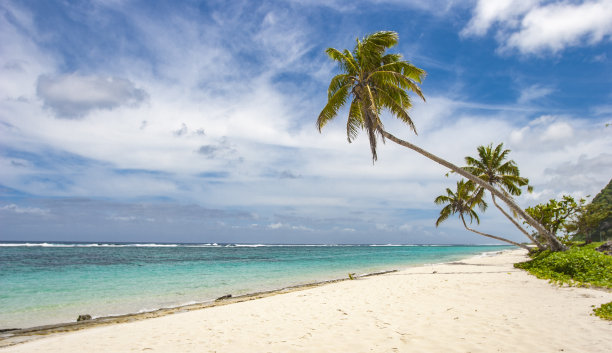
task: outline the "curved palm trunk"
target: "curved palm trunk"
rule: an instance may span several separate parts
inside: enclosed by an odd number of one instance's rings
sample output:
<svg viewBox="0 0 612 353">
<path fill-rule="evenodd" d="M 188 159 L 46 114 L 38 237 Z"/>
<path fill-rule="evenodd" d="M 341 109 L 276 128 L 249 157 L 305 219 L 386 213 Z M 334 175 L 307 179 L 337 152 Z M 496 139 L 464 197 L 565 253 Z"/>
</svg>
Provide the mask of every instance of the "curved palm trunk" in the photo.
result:
<svg viewBox="0 0 612 353">
<path fill-rule="evenodd" d="M 504 195 L 498 190 L 485 181 L 479 178 L 457 166 L 424 150 L 417 146 L 398 138 L 384 130 L 382 130 L 382 135 L 392 141 L 398 144 L 413 150 L 426 157 L 450 169 L 460 175 L 483 187 L 502 200 L 513 210 L 521 216 L 527 223 L 533 227 L 548 240 L 551 251 L 564 251 L 568 248 L 563 244 L 553 235 L 549 232 L 539 223 L 529 215 L 513 201 Z"/>
<path fill-rule="evenodd" d="M 466 229 L 480 235 L 494 239 L 505 242 L 509 243 L 527 250 L 530 250 L 529 247 L 523 244 L 520 244 L 510 240 L 496 236 L 478 231 L 468 227 L 462 214 L 461 213 L 460 217 Z"/>
<path fill-rule="evenodd" d="M 526 236 L 542 251 L 545 247 L 530 234 L 522 227 L 518 224 L 515 219 L 511 216 L 500 206 L 497 203 L 494 195 L 490 195 L 492 196 L 492 200 L 494 204 L 521 232 Z"/>
</svg>

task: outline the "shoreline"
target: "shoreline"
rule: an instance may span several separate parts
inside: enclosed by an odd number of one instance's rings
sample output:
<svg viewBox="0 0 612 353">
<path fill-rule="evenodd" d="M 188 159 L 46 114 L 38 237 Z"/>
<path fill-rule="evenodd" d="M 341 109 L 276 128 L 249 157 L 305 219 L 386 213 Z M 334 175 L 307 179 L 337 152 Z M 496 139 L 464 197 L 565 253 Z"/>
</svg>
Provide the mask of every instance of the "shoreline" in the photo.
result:
<svg viewBox="0 0 612 353">
<path fill-rule="evenodd" d="M 101 318 L 148 313 L 160 309 L 169 309 L 211 302 L 223 295 L 252 295 L 261 292 L 281 290 L 294 285 L 310 285 L 322 281 L 346 278 L 348 273 L 364 274 L 394 269 L 402 269 L 432 262 L 447 262 L 490 251 L 509 249 L 502 246 L 458 245 L 438 247 L 353 245 L 334 246 L 302 245 L 308 249 L 291 245 L 255 245 L 230 247 L 217 245 L 210 249 L 188 249 L 195 245 L 167 244 L 111 244 L 93 243 L 81 244 L 50 242 L 25 246 L 21 243 L 9 248 L 0 248 L 4 259 L 24 254 L 25 261 L 21 267 L 9 262 L 4 263 L 7 296 L 3 298 L 0 333 L 43 326 L 74 323 L 79 315 L 90 315 L 94 318 Z M 39 253 L 59 259 L 52 270 L 40 271 L 36 259 Z M 91 263 L 87 261 L 73 264 L 71 259 L 80 257 L 99 259 Z M 230 260 L 215 261 L 227 256 Z M 243 261 L 242 257 L 253 260 Z"/>
<path fill-rule="evenodd" d="M 612 323 L 591 315 L 592 307 L 612 300 L 612 293 L 591 288 L 559 287 L 514 268 L 513 264 L 527 259 L 525 250 L 502 250 L 493 255 L 483 254 L 445 263 L 420 265 L 399 271 L 360 277 L 356 280 L 342 279 L 229 299 L 198 308 L 171 309 L 145 321 L 146 315 L 132 315 L 130 321 L 119 321 L 125 318 L 112 318 L 113 322 L 87 322 L 72 324 L 43 333 L 34 331 L 0 342 L 0 352 L 78 352 L 85 346 L 89 353 L 115 351 L 231 352 L 235 351 L 264 352 L 381 352 L 404 351 L 437 352 L 560 352 L 612 352 L 612 341 L 607 339 L 612 333 Z"/>
<path fill-rule="evenodd" d="M 148 311 L 98 317 L 78 322 L 68 322 L 30 327 L 26 328 L 4 329 L 0 329 L 0 348 L 11 346 L 15 344 L 26 342 L 44 336 L 62 333 L 66 333 L 78 331 L 90 328 L 139 321 L 154 318 L 163 317 L 169 315 L 222 306 L 265 298 L 267 297 L 299 291 L 335 283 L 352 280 L 347 277 L 289 286 L 278 289 L 266 290 L 234 296 L 226 297 L 221 297 L 214 300 L 156 309 Z M 378 276 L 402 271 L 395 269 L 363 274 L 354 276 L 355 280 L 374 276 Z M 424 266 L 429 264 L 423 264 L 415 267 Z M 10 341 L 18 341 L 14 343 Z"/>
<path fill-rule="evenodd" d="M 0 348 L 4 339 L 13 335 L 36 334 L 45 334 L 44 332 L 59 330 L 63 332 L 78 330 L 84 327 L 126 322 L 162 316 L 180 312 L 200 309 L 260 298 L 264 296 L 286 293 L 296 290 L 305 289 L 350 279 L 346 274 L 342 277 L 330 277 L 310 282 L 295 281 L 284 286 L 255 289 L 251 292 L 243 292 L 237 295 L 227 292 L 232 298 L 224 298 L 223 303 L 218 298 L 212 297 L 197 301 L 191 301 L 173 304 L 169 306 L 160 306 L 149 309 L 120 313 L 109 313 L 105 315 L 93 316 L 93 318 L 85 321 L 59 321 L 29 326 L 15 327 L 7 327 L 0 329 Z M 407 263 L 392 269 L 380 268 L 370 272 L 358 273 L 354 278 L 366 277 L 404 270 L 410 268 L 430 265 L 430 263 Z M 515 249 L 505 249 L 499 250 L 487 251 L 466 255 L 450 262 L 458 261 L 475 256 L 486 256 L 486 254 L 497 253 L 501 251 L 510 251 Z M 78 314 L 89 315 L 88 311 L 80 313 L 75 313 L 75 318 Z M 441 262 L 433 264 L 440 264 L 448 262 Z M 379 245 L 366 245 L 370 247 Z M 70 243 L 71 247 L 75 245 Z"/>
<path fill-rule="evenodd" d="M 211 308 L 260 299 L 272 296 L 294 292 L 345 281 L 352 280 L 346 277 L 294 285 L 281 288 L 248 293 L 227 298 L 221 297 L 214 300 L 160 308 L 148 311 L 96 317 L 89 320 L 81 321 L 66 322 L 21 328 L 0 329 L 0 349 L 51 335 L 74 332 L 91 328 L 138 321 L 186 312 Z M 378 276 L 410 269 L 434 265 L 459 264 L 464 260 L 489 256 L 496 256 L 505 252 L 512 252 L 518 249 L 501 250 L 486 252 L 449 262 L 419 264 L 398 269 L 385 270 L 353 276 L 355 280 L 374 276 Z"/>
</svg>

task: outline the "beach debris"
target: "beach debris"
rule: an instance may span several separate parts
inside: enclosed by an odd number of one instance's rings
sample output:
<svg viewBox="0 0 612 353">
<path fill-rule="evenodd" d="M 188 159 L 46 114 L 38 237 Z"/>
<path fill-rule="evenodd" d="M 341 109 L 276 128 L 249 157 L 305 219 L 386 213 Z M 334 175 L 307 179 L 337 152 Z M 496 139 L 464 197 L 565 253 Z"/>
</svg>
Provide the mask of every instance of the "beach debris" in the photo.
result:
<svg viewBox="0 0 612 353">
<path fill-rule="evenodd" d="M 232 295 L 231 294 L 227 294 L 227 295 L 222 296 L 216 299 L 215 301 L 219 301 L 228 299 L 232 298 Z"/>
<path fill-rule="evenodd" d="M 350 280 L 352 280 L 356 279 L 356 273 L 348 273 L 348 276 Z"/>
<path fill-rule="evenodd" d="M 77 322 L 91 320 L 92 318 L 92 316 L 88 314 L 81 314 L 83 315 L 79 315 L 77 319 Z"/>
</svg>

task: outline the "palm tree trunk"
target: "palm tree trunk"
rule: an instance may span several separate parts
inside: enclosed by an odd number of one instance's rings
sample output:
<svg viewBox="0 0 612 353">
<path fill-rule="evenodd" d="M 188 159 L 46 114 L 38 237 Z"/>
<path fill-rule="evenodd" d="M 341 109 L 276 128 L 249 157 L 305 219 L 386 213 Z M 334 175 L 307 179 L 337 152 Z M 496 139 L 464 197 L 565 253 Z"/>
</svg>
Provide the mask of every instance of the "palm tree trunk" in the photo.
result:
<svg viewBox="0 0 612 353">
<path fill-rule="evenodd" d="M 473 182 L 483 187 L 502 200 L 513 210 L 521 216 L 526 222 L 537 230 L 542 236 L 548 240 L 550 247 L 552 251 L 563 251 L 567 250 L 567 247 L 528 214 L 513 201 L 498 190 L 485 181 L 479 178 L 457 166 L 424 150 L 417 146 L 398 138 L 384 130 L 382 130 L 383 136 L 398 144 L 413 150 L 422 155 L 438 163 Z"/>
<path fill-rule="evenodd" d="M 530 234 L 514 220 L 514 217 L 510 216 L 502 207 L 497 204 L 496 200 L 494 195 L 492 193 L 492 200 L 494 204 L 511 222 L 526 236 L 542 251 L 545 247 Z"/>
<path fill-rule="evenodd" d="M 461 213 L 460 217 L 466 229 L 480 235 L 494 239 L 512 244 L 516 246 L 520 247 L 529 251 L 530 249 L 529 247 L 523 244 L 520 244 L 510 240 L 496 236 L 478 231 L 468 227 L 462 214 Z"/>
</svg>

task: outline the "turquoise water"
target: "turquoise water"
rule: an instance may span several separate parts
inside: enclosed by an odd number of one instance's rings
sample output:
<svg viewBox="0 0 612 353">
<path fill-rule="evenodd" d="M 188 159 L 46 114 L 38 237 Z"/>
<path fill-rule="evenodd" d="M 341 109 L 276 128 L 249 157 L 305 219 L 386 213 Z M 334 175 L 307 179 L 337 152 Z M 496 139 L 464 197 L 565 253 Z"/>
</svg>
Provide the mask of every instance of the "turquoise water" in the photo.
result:
<svg viewBox="0 0 612 353">
<path fill-rule="evenodd" d="M 349 272 L 361 274 L 425 264 L 451 261 L 482 253 L 509 248 L 504 246 L 388 246 L 344 245 L 334 246 L 178 244 L 5 243 L 0 243 L 0 329 L 34 326 L 74 321 L 79 314 L 89 314 L 95 317 L 132 313 L 212 300 L 226 294 L 238 295 L 339 278 L 346 278 Z"/>
</svg>

